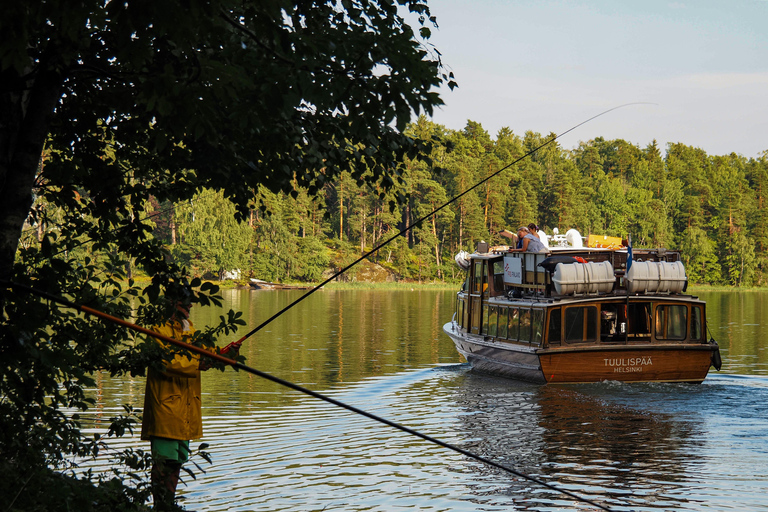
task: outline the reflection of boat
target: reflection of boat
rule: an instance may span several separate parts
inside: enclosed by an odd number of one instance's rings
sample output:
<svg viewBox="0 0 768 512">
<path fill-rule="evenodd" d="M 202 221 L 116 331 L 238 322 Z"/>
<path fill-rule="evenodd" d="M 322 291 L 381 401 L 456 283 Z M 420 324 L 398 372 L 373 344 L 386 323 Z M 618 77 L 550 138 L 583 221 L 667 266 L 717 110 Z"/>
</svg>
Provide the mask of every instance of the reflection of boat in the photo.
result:
<svg viewBox="0 0 768 512">
<path fill-rule="evenodd" d="M 680 510 L 692 495 L 690 488 L 681 483 L 690 479 L 691 467 L 699 456 L 695 447 L 705 450 L 706 438 L 701 422 L 687 420 L 679 414 L 679 403 L 671 412 L 655 395 L 657 407 L 648 407 L 648 392 L 679 397 L 681 389 L 674 385 L 668 387 L 644 386 L 645 393 L 631 394 L 626 385 L 604 386 L 534 386 L 476 375 L 451 382 L 452 398 L 462 411 L 457 417 L 458 431 L 474 452 L 562 487 L 578 490 L 615 510 Z M 530 483 L 524 480 L 487 478 L 488 468 L 478 464 L 469 463 L 470 470 L 481 475 L 474 500 L 482 500 L 489 485 L 499 485 L 496 495 L 517 496 L 516 503 L 526 504 L 514 510 L 594 510 L 587 507 L 579 508 L 567 499 L 544 488 L 532 493 Z M 696 394 L 686 396 L 684 408 L 694 415 L 707 395 Z"/>
<path fill-rule="evenodd" d="M 706 314 L 704 301 L 684 293 L 688 281 L 678 252 L 663 250 L 635 250 L 627 272 L 628 254 L 627 249 L 558 246 L 541 253 L 513 252 L 489 248 L 482 242 L 476 252 L 465 257 L 469 262 L 466 279 L 457 299 L 454 319 L 443 327 L 463 356 L 479 371 L 540 383 L 592 382 L 606 380 L 672 382 L 702 382 L 711 366 L 721 367 L 718 343 L 706 339 Z"/>
</svg>

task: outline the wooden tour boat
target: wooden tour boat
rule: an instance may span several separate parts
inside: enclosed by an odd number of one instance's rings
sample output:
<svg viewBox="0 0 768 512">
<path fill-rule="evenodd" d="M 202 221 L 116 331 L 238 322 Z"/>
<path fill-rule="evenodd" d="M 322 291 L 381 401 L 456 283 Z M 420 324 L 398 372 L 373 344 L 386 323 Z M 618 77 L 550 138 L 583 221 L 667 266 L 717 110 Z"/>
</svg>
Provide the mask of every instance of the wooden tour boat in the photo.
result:
<svg viewBox="0 0 768 512">
<path fill-rule="evenodd" d="M 721 362 L 718 344 L 714 339 L 707 340 L 706 303 L 694 296 L 685 294 L 687 280 L 679 252 L 662 249 L 628 251 L 626 247 L 583 247 L 581 236 L 571 229 L 568 238 L 556 236 L 546 253 L 512 252 L 506 247 L 489 247 L 482 241 L 474 254 L 459 253 L 455 261 L 467 271 L 466 280 L 458 293 L 454 317 L 443 329 L 473 368 L 482 372 L 538 383 L 579 383 L 611 380 L 629 382 L 679 382 L 702 383 L 712 365 L 719 371 Z"/>
</svg>

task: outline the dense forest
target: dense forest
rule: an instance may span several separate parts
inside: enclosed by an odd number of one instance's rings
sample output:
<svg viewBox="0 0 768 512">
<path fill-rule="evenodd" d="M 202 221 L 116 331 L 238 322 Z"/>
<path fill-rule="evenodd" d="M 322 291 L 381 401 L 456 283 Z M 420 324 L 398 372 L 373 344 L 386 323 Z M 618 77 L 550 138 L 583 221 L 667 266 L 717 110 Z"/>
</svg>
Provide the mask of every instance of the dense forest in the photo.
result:
<svg viewBox="0 0 768 512">
<path fill-rule="evenodd" d="M 425 281 L 458 279 L 459 275 L 452 258 L 460 249 L 473 249 L 479 240 L 504 244 L 497 232 L 534 222 L 548 233 L 576 228 L 584 235 L 632 236 L 634 247 L 662 247 L 681 250 L 691 282 L 753 287 L 764 285 L 768 276 L 768 204 L 768 150 L 756 159 L 738 155 L 712 156 L 702 150 L 679 143 L 669 145 L 664 156 L 655 141 L 643 148 L 626 141 L 596 138 L 568 151 L 554 142 L 538 150 L 387 245 L 369 259 L 391 270 L 398 278 Z M 166 245 L 172 257 L 198 276 L 222 277 L 226 271 L 238 270 L 241 278 L 254 277 L 270 281 L 318 281 L 326 270 L 342 267 L 469 187 L 555 136 L 529 132 L 520 136 L 503 127 L 494 138 L 477 122 L 469 121 L 462 131 L 453 131 L 422 118 L 407 128 L 409 136 L 433 142 L 429 163 L 408 161 L 399 187 L 386 194 L 357 182 L 346 173 L 329 183 L 315 199 L 298 186 L 289 196 L 261 190 L 248 219 L 235 221 L 235 208 L 221 192 L 203 189 L 189 202 L 146 205 L 144 215 L 150 215 L 155 225 L 153 236 Z"/>
</svg>

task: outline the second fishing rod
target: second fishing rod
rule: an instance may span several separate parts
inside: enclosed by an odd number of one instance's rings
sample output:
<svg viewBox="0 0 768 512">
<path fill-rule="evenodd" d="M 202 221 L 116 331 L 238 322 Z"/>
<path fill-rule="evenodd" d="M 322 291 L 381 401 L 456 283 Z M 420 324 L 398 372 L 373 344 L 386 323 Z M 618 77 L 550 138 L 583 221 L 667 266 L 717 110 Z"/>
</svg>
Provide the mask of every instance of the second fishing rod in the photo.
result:
<svg viewBox="0 0 768 512">
<path fill-rule="evenodd" d="M 0 289 L 4 287 L 31 294 L 86 314 L 94 316 L 106 322 L 114 323 L 132 331 L 154 338 L 177 349 L 181 349 L 182 353 L 191 353 L 257 376 L 320 400 L 388 426 L 436 445 L 463 455 L 546 488 L 608 512 L 612 510 L 609 506 L 553 484 L 455 445 L 403 425 L 302 386 L 249 366 L 211 350 L 193 345 L 185 341 L 172 338 L 147 328 L 98 310 L 20 283 L 10 282 L 0 282 Z"/>
</svg>

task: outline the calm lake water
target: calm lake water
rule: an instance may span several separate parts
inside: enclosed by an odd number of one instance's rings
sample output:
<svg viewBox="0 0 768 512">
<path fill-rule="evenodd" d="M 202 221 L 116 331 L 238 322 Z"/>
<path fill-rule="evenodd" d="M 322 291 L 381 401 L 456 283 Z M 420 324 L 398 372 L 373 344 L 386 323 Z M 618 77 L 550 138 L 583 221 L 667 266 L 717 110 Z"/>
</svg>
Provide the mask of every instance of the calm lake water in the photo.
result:
<svg viewBox="0 0 768 512">
<path fill-rule="evenodd" d="M 441 326 L 453 315 L 455 292 L 413 291 L 319 291 L 244 343 L 243 352 L 249 365 L 458 446 L 618 510 L 768 510 L 768 325 L 760 322 L 768 313 L 768 293 L 711 292 L 699 294 L 707 301 L 710 331 L 721 345 L 723 371 L 711 373 L 702 385 L 604 383 L 572 386 L 538 386 L 474 374 L 463 364 Z M 197 511 L 386 511 L 411 509 L 431 511 L 594 510 L 591 506 L 318 400 L 242 372 L 207 372 L 203 379 L 204 442 L 209 443 L 214 464 L 198 461 L 207 472 L 179 487 L 186 508 Z M 99 379 L 98 405 L 89 414 L 95 430 L 104 428 L 106 419 L 122 410 L 124 402 L 140 408 L 143 402 L 144 379 Z M 297 291 L 244 291 L 224 290 L 225 308 L 243 311 L 248 326 L 240 336 L 300 295 Z M 192 316 L 198 328 L 220 312 L 198 309 Z M 147 447 L 136 435 L 113 445 Z"/>
</svg>

